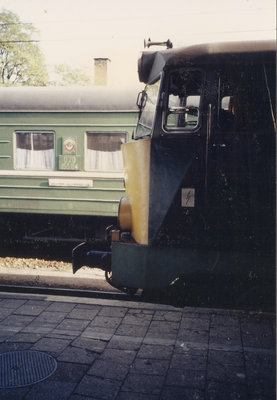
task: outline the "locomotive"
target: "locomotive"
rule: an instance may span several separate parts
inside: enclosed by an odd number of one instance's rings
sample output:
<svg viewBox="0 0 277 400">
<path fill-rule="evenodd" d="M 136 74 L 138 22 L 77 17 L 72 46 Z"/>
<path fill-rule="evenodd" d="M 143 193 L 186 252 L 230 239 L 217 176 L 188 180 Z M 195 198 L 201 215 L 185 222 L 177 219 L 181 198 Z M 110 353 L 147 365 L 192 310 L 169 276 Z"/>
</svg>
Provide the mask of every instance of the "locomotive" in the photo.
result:
<svg viewBox="0 0 277 400">
<path fill-rule="evenodd" d="M 120 201 L 117 225 L 107 228 L 107 247 L 101 251 L 85 242 L 73 249 L 73 273 L 84 265 L 104 269 L 109 284 L 128 292 L 134 292 L 139 288 L 146 291 L 166 288 L 178 279 L 186 280 L 190 275 L 226 277 L 259 282 L 263 296 L 272 299 L 274 295 L 275 257 L 276 173 L 276 42 L 271 40 L 204 44 L 185 47 L 143 52 L 138 63 L 139 80 L 147 85 L 138 97 L 139 118 L 133 141 L 122 145 L 126 194 Z"/>
</svg>

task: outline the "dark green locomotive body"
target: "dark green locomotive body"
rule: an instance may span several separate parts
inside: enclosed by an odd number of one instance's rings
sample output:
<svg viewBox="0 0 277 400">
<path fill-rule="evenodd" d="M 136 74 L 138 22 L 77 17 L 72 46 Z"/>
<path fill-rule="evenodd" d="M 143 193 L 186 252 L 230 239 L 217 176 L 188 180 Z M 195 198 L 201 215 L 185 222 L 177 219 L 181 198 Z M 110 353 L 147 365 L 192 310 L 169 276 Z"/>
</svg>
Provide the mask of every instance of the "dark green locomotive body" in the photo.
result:
<svg viewBox="0 0 277 400">
<path fill-rule="evenodd" d="M 150 53 L 145 51 L 139 63 L 139 77 L 147 85 L 139 98 L 140 114 L 135 136 L 136 142 L 122 145 L 123 151 L 127 200 L 123 199 L 122 206 L 129 204 L 126 213 L 124 206 L 119 209 L 121 240 L 112 242 L 110 280 L 115 286 L 149 289 L 162 289 L 178 278 L 194 274 L 210 274 L 259 280 L 268 284 L 263 287 L 264 294 L 270 293 L 271 302 L 274 295 L 275 258 L 276 118 L 276 61 L 275 42 L 265 41 L 261 42 L 227 43 L 195 46 Z M 133 175 L 141 176 L 140 169 L 144 171 L 143 179 L 139 179 L 133 184 Z"/>
</svg>

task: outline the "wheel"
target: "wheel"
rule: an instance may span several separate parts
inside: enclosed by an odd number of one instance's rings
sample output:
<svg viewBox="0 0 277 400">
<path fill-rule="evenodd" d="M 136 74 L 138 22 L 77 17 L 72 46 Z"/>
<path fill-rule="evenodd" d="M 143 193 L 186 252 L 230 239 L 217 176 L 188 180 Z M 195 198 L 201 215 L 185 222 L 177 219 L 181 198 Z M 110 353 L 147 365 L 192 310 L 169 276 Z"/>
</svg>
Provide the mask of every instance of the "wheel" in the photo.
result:
<svg viewBox="0 0 277 400">
<path fill-rule="evenodd" d="M 137 288 L 125 287 L 120 287 L 120 290 L 129 295 L 134 295 L 137 291 L 138 289 Z"/>
<path fill-rule="evenodd" d="M 105 271 L 105 278 L 108 283 L 112 286 L 113 286 L 112 283 L 112 271 Z"/>
<path fill-rule="evenodd" d="M 134 295 L 137 291 L 139 289 L 135 288 L 119 286 L 115 285 L 112 281 L 112 271 L 105 271 L 105 278 L 108 283 L 112 286 L 121 291 L 129 295 Z"/>
</svg>

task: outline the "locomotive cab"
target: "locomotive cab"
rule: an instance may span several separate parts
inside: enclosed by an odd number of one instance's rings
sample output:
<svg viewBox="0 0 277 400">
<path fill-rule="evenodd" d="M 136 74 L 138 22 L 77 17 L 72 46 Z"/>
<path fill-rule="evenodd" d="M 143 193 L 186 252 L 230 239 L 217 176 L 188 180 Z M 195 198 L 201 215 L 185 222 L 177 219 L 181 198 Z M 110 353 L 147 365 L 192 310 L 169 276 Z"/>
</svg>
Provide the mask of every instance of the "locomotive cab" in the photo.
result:
<svg viewBox="0 0 277 400">
<path fill-rule="evenodd" d="M 275 100 L 275 42 L 255 42 L 200 45 L 185 48 L 143 53 L 139 61 L 139 77 L 146 85 L 145 90 L 138 96 L 139 118 L 133 141 L 122 145 L 125 179 L 126 196 L 121 200 L 119 208 L 119 225 L 114 231 L 111 247 L 111 265 L 106 269 L 109 283 L 120 288 L 163 289 L 177 278 L 199 273 L 250 277 L 273 282 L 275 251 L 275 137 L 276 131 Z M 78 251 L 74 251 L 76 269 L 80 265 Z"/>
</svg>

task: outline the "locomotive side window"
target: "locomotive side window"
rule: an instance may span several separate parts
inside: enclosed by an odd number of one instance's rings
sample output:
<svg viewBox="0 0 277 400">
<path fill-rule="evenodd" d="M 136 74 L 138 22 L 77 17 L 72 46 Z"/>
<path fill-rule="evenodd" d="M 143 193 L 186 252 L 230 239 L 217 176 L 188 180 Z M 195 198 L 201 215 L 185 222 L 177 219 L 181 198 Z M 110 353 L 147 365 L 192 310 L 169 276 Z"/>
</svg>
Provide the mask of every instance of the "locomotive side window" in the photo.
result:
<svg viewBox="0 0 277 400">
<path fill-rule="evenodd" d="M 123 163 L 121 149 L 121 144 L 126 142 L 126 133 L 116 132 L 86 132 L 86 171 L 103 171 L 114 170 L 119 171 L 123 170 Z"/>
<path fill-rule="evenodd" d="M 252 65 L 241 65 L 231 66 L 223 71 L 219 77 L 219 90 L 220 98 L 218 104 L 218 127 L 225 131 L 246 132 L 258 131 L 265 128 L 273 129 L 274 117 L 272 113 L 275 108 L 275 92 L 270 92 L 269 88 L 275 87 L 274 80 L 274 68 L 263 65 Z"/>
<path fill-rule="evenodd" d="M 15 168 L 18 169 L 46 170 L 54 170 L 55 166 L 55 157 L 54 136 L 54 132 L 28 131 L 15 131 Z"/>
<path fill-rule="evenodd" d="M 200 105 L 200 98 L 202 82 L 202 73 L 198 70 L 186 70 L 176 71 L 170 74 L 169 79 L 167 102 L 166 110 L 164 116 L 164 122 L 163 126 L 165 131 L 170 132 L 185 132 L 192 131 L 198 128 L 200 123 L 200 115 L 199 111 Z"/>
</svg>

